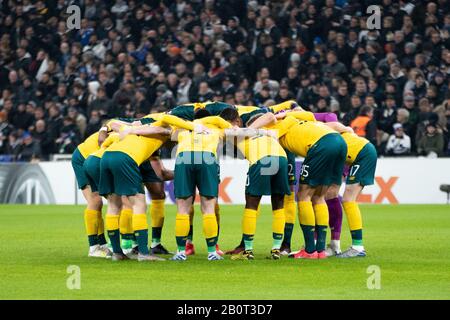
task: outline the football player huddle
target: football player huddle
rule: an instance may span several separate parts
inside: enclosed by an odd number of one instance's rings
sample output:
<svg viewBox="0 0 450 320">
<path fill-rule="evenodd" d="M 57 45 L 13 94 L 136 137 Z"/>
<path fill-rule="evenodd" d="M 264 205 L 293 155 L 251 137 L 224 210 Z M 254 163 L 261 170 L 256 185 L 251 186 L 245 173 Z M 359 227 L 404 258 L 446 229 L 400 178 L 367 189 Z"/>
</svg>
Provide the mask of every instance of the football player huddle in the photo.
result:
<svg viewBox="0 0 450 320">
<path fill-rule="evenodd" d="M 235 249 L 226 252 L 234 260 L 254 260 L 253 245 L 261 198 L 266 195 L 271 197 L 272 217 L 272 245 L 269 257 L 276 260 L 286 256 L 296 259 L 322 259 L 332 256 L 343 258 L 364 257 L 361 213 L 356 200 L 364 187 L 373 184 L 377 158 L 376 149 L 367 139 L 357 136 L 350 127 L 343 126 L 332 113 L 312 113 L 304 110 L 293 100 L 268 107 L 230 105 L 222 102 L 193 103 L 177 106 L 167 113 L 150 114 L 140 119 L 117 118 L 107 121 L 102 128 L 79 145 L 72 156 L 72 164 L 78 184 L 87 202 L 84 212 L 84 219 L 89 245 L 89 256 L 107 258 L 116 261 L 131 259 L 142 261 L 162 261 L 162 255 L 172 254 L 161 244 L 165 213 L 165 200 L 164 181 L 173 180 L 177 210 L 175 223 L 176 249 L 170 260 L 182 261 L 195 252 L 192 240 L 193 228 L 194 200 L 199 194 L 203 225 L 203 231 L 208 250 L 207 260 L 222 260 L 224 253 L 219 249 L 220 209 L 217 200 L 220 180 L 219 147 L 225 144 L 233 144 L 249 163 L 245 191 L 245 207 L 242 218 L 242 241 Z M 159 156 L 159 150 L 167 144 L 177 144 L 174 171 L 165 168 Z M 305 244 L 298 252 L 291 251 L 291 241 L 297 210 Z M 352 246 L 343 252 L 340 247 L 340 239 L 343 209 L 346 215 L 352 238 Z M 303 157 L 303 161 L 299 177 L 295 175 L 296 157 Z M 338 193 L 343 180 L 346 184 L 343 196 L 339 197 Z M 106 216 L 102 216 L 103 196 L 107 201 Z M 151 204 L 147 206 L 145 188 L 151 196 Z M 331 243 L 326 243 L 328 226 L 331 231 Z M 151 237 L 149 231 L 147 210 L 151 219 Z M 105 229 L 110 243 L 105 238 Z"/>
</svg>

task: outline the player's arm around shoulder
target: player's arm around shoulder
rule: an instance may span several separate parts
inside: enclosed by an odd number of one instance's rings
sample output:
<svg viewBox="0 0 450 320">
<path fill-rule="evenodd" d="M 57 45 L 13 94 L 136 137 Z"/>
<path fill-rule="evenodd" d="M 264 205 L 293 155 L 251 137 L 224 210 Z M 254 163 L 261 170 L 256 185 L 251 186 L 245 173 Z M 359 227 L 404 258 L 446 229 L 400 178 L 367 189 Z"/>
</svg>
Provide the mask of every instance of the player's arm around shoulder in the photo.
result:
<svg viewBox="0 0 450 320">
<path fill-rule="evenodd" d="M 206 125 L 211 125 L 219 129 L 227 129 L 232 127 L 231 123 L 230 123 L 224 119 L 218 116 L 209 116 L 204 118 L 196 120 L 195 123 L 199 123 L 208 126 Z"/>
<path fill-rule="evenodd" d="M 156 123 L 162 123 L 162 125 L 168 126 L 172 126 L 183 129 L 190 130 L 194 130 L 194 124 L 193 122 L 184 120 L 176 116 L 168 114 L 162 114 Z"/>
<path fill-rule="evenodd" d="M 285 114 L 295 118 L 302 121 L 310 121 L 315 122 L 316 120 L 316 119 L 313 113 L 308 111 L 289 111 Z"/>
<path fill-rule="evenodd" d="M 126 136 L 131 134 L 136 135 L 148 136 L 161 135 L 170 135 L 171 133 L 171 129 L 163 126 L 155 125 L 158 123 L 156 122 L 151 125 L 131 126 L 123 126 L 120 130 L 120 138 L 121 140 L 125 138 Z"/>
<path fill-rule="evenodd" d="M 254 120 L 248 127 L 254 129 L 259 129 L 264 127 L 268 127 L 273 125 L 277 123 L 277 119 L 274 113 L 269 112 L 263 114 Z"/>
<path fill-rule="evenodd" d="M 350 127 L 348 127 L 339 122 L 326 122 L 328 123 L 323 123 L 327 126 L 341 134 L 346 133 L 354 133 L 353 129 Z"/>
</svg>

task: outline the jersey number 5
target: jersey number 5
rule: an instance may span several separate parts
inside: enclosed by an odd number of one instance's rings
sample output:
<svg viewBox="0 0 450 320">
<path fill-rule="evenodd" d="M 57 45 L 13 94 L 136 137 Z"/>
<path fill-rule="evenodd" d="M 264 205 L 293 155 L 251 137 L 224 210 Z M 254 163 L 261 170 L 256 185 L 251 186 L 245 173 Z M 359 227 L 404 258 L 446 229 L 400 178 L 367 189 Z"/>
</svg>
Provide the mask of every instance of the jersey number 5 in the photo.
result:
<svg viewBox="0 0 450 320">
<path fill-rule="evenodd" d="M 309 165 L 302 165 L 301 170 L 301 176 L 304 177 L 308 177 L 309 173 L 308 168 L 309 170 Z"/>
</svg>

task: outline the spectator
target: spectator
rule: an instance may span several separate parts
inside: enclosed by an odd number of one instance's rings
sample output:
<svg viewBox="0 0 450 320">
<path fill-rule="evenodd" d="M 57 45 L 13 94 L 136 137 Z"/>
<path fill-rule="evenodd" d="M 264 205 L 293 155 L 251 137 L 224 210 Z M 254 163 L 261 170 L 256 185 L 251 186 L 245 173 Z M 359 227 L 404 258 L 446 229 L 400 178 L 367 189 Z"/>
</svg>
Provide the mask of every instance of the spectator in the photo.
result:
<svg viewBox="0 0 450 320">
<path fill-rule="evenodd" d="M 57 153 L 62 154 L 70 154 L 74 152 L 81 140 L 79 131 L 72 117 L 65 117 L 63 120 L 63 125 L 61 129 L 59 137 L 55 141 L 56 145 Z"/>
<path fill-rule="evenodd" d="M 4 111 L 0 111 L 0 154 L 4 154 L 8 153 L 6 152 L 8 144 L 8 139 L 9 135 L 13 132 L 14 127 L 10 124 L 8 123 L 7 119 L 8 117 L 6 112 Z"/>
<path fill-rule="evenodd" d="M 111 100 L 107 97 L 105 88 L 103 87 L 99 87 L 95 96 L 90 102 L 88 108 L 88 114 L 92 114 L 93 111 L 97 111 L 101 117 L 102 118 L 107 118 L 108 114 L 110 114 L 111 107 Z"/>
<path fill-rule="evenodd" d="M 377 142 L 376 122 L 374 118 L 374 113 L 373 108 L 367 106 L 363 106 L 360 110 L 359 115 L 351 122 L 350 126 L 358 136 L 364 137 L 376 146 L 378 145 Z"/>
<path fill-rule="evenodd" d="M 352 121 L 357 118 L 360 114 L 360 112 L 362 104 L 360 97 L 356 95 L 352 95 L 351 100 L 351 110 L 345 114 L 342 120 L 343 124 L 347 125 L 351 125 Z"/>
<path fill-rule="evenodd" d="M 40 144 L 36 141 L 34 139 L 30 133 L 26 132 L 23 135 L 21 144 L 16 152 L 16 161 L 27 162 L 39 160 L 41 159 L 41 148 Z"/>
<path fill-rule="evenodd" d="M 89 120 L 87 124 L 86 129 L 84 134 L 84 138 L 86 138 L 88 137 L 99 130 L 101 128 L 102 124 L 100 112 L 96 110 L 93 110 L 90 115 Z"/>
<path fill-rule="evenodd" d="M 269 89 L 270 95 L 271 97 L 275 97 L 279 89 L 279 84 L 277 81 L 270 79 L 270 73 L 268 69 L 266 68 L 262 68 L 259 74 L 259 81 L 256 82 L 253 89 L 254 93 L 256 94 L 264 87 L 270 88 Z"/>
<path fill-rule="evenodd" d="M 436 125 L 432 123 L 428 123 L 426 127 L 426 131 L 425 132 L 418 142 L 417 152 L 419 155 L 423 155 L 432 158 L 436 157 L 441 156 L 444 149 L 444 139 L 442 134 L 437 131 Z"/>
<path fill-rule="evenodd" d="M 136 91 L 135 96 L 135 101 L 136 117 L 142 117 L 150 113 L 151 106 L 147 99 L 146 98 L 147 93 L 145 89 L 141 88 Z"/>
<path fill-rule="evenodd" d="M 415 84 L 412 90 L 416 99 L 416 101 L 421 100 L 419 99 L 424 98 L 427 92 L 427 86 L 428 86 L 422 74 L 417 74 L 415 80 Z"/>
<path fill-rule="evenodd" d="M 442 104 L 436 107 L 433 111 L 433 112 L 437 114 L 439 119 L 438 123 L 441 128 L 447 133 L 447 136 L 450 129 L 450 90 L 447 94 L 446 99 Z"/>
<path fill-rule="evenodd" d="M 322 70 L 325 82 L 326 81 L 330 81 L 334 77 L 345 77 L 347 72 L 347 69 L 343 63 L 338 61 L 337 58 L 336 53 L 333 51 L 329 51 L 327 54 L 327 64 L 323 66 Z"/>
<path fill-rule="evenodd" d="M 398 108 L 397 113 L 396 119 L 397 123 L 402 125 L 402 128 L 405 134 L 407 134 L 410 138 L 415 136 L 414 135 L 415 131 L 414 132 L 414 127 L 410 122 L 410 113 L 407 109 L 403 108 Z"/>
<path fill-rule="evenodd" d="M 397 115 L 396 114 L 396 103 L 395 98 L 392 94 L 386 97 L 384 105 L 378 111 L 376 117 L 378 129 L 384 133 L 389 135 L 393 133 L 393 125 L 395 124 Z"/>
<path fill-rule="evenodd" d="M 17 107 L 17 111 L 13 113 L 13 115 L 11 119 L 11 123 L 16 129 L 20 129 L 27 130 L 33 123 L 34 117 L 32 113 L 27 112 L 25 103 L 20 103 Z"/>
<path fill-rule="evenodd" d="M 177 105 L 184 104 L 190 102 L 189 95 L 192 85 L 192 81 L 188 76 L 187 74 L 180 78 L 180 79 L 177 90 Z"/>
<path fill-rule="evenodd" d="M 363 106 L 371 106 L 377 119 L 386 109 L 387 98 L 393 96 L 395 101 L 386 118 L 376 122 L 379 131 L 393 133 L 392 126 L 397 120 L 392 111 L 400 107 L 409 111 L 409 122 L 401 124 L 410 137 L 414 154 L 417 137 L 424 135 L 426 123 L 434 121 L 445 142 L 449 140 L 446 100 L 450 74 L 449 20 L 450 8 L 441 1 L 424 6 L 418 3 L 401 7 L 388 1 L 383 2 L 383 29 L 366 31 L 366 2 L 344 1 L 271 1 L 152 1 L 148 3 L 140 1 L 77 1 L 82 13 L 81 30 L 67 31 L 64 12 L 70 1 L 56 1 L 53 7 L 43 1 L 36 2 L 11 0 L 2 2 L 3 18 L 0 22 L 0 110 L 7 114 L 6 127 L 19 126 L 9 131 L 8 136 L 19 130 L 10 140 L 21 145 L 22 131 L 34 132 L 38 121 L 43 120 L 50 135 L 56 140 L 61 134 L 63 120 L 74 107 L 87 123 L 85 135 L 98 126 L 98 119 L 127 116 L 136 117 L 148 112 L 169 110 L 177 104 L 215 99 L 236 103 L 260 105 L 275 103 L 292 96 L 307 110 L 328 110 L 339 113 L 339 117 L 347 126 L 357 117 Z M 430 110 L 425 113 L 418 109 L 423 98 L 427 99 Z"/>
<path fill-rule="evenodd" d="M 35 127 L 31 134 L 35 142 L 40 145 L 41 151 L 41 160 L 49 160 L 50 156 L 55 148 L 54 142 L 51 137 L 46 131 L 46 125 L 44 120 L 40 119 L 41 120 L 36 121 Z"/>
<path fill-rule="evenodd" d="M 80 133 L 81 137 L 83 137 L 86 135 L 85 134 L 87 123 L 86 117 L 78 112 L 77 108 L 73 107 L 69 107 L 68 109 L 67 116 L 71 118 L 78 128 L 78 130 Z"/>
<path fill-rule="evenodd" d="M 8 142 L 5 147 L 5 154 L 13 156 L 13 160 L 17 160 L 17 156 L 20 152 L 22 145 L 22 141 L 19 137 L 19 135 L 18 131 L 13 131 L 8 137 Z"/>
<path fill-rule="evenodd" d="M 409 155 L 411 151 L 411 140 L 409 136 L 405 133 L 403 127 L 401 123 L 397 123 L 393 125 L 394 133 L 389 138 L 386 147 L 386 155 L 399 156 Z"/>
<path fill-rule="evenodd" d="M 340 111 L 344 114 L 350 111 L 351 109 L 351 102 L 348 90 L 348 86 L 346 82 L 343 81 L 339 84 L 337 92 L 336 99 L 339 104 L 340 108 Z"/>
</svg>

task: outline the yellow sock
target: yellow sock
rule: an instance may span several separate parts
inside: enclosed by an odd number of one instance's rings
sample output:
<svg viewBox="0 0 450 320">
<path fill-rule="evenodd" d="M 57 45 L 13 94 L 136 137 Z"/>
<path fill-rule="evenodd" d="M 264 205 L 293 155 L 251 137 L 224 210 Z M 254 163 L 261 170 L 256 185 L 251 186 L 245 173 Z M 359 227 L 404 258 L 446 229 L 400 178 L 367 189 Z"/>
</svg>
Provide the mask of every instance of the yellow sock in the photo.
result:
<svg viewBox="0 0 450 320">
<path fill-rule="evenodd" d="M 105 223 L 106 221 L 106 227 L 112 248 L 114 253 L 121 253 L 122 251 L 120 244 L 119 222 L 119 215 L 106 214 Z"/>
<path fill-rule="evenodd" d="M 314 204 L 314 210 L 316 222 L 316 232 L 317 236 L 316 245 L 316 251 L 321 252 L 325 250 L 326 246 L 326 237 L 328 225 L 329 215 L 328 208 L 326 203 Z"/>
<path fill-rule="evenodd" d="M 151 220 L 152 227 L 156 228 L 160 228 L 163 226 L 164 222 L 164 214 L 165 214 L 164 210 L 165 200 L 163 199 L 152 199 L 151 202 L 150 212 Z"/>
<path fill-rule="evenodd" d="M 177 213 L 176 217 L 175 230 L 176 239 L 178 252 L 184 252 L 186 247 L 186 241 L 189 233 L 190 227 L 190 215 L 188 214 L 183 214 Z"/>
<path fill-rule="evenodd" d="M 249 209 L 244 209 L 244 213 L 242 222 L 242 226 L 243 234 L 252 235 L 254 235 L 256 231 L 256 223 L 257 215 L 257 210 Z"/>
<path fill-rule="evenodd" d="M 133 230 L 137 231 L 140 230 L 147 230 L 148 228 L 147 216 L 146 213 L 141 213 L 139 214 L 133 214 L 132 217 L 132 226 Z"/>
<path fill-rule="evenodd" d="M 285 219 L 285 210 L 283 209 L 273 210 L 272 230 L 273 233 L 280 234 L 282 235 L 284 233 Z"/>
<path fill-rule="evenodd" d="M 324 226 L 328 226 L 329 222 L 329 215 L 328 208 L 325 202 L 320 204 L 313 205 L 315 216 L 316 225 Z"/>
<path fill-rule="evenodd" d="M 298 204 L 298 211 L 299 221 L 301 225 L 316 226 L 315 217 L 313 206 L 311 201 L 299 201 Z"/>
<path fill-rule="evenodd" d="M 215 213 L 207 213 L 203 214 L 203 228 L 204 236 L 205 236 L 208 249 L 208 253 L 212 253 L 216 252 L 216 248 L 218 232 L 218 227 L 216 215 Z"/>
<path fill-rule="evenodd" d="M 218 230 L 218 226 L 216 217 L 214 213 L 207 213 L 203 214 L 203 231 L 206 239 L 214 238 L 217 237 Z"/>
<path fill-rule="evenodd" d="M 298 212 L 300 225 L 303 233 L 305 244 L 305 249 L 307 253 L 311 253 L 316 250 L 316 246 L 314 240 L 315 226 L 316 224 L 314 211 L 313 206 L 311 201 L 298 201 Z"/>
<path fill-rule="evenodd" d="M 89 209 L 85 209 L 84 212 L 84 219 L 86 232 L 88 236 L 93 235 L 97 235 L 98 231 L 98 211 Z"/>
<path fill-rule="evenodd" d="M 358 204 L 355 202 L 343 202 L 343 206 L 347 219 L 349 226 L 351 231 L 355 230 L 359 230 L 362 229 L 362 218 Z"/>
<path fill-rule="evenodd" d="M 189 219 L 189 215 L 187 214 L 181 214 L 177 213 L 176 218 L 175 233 L 176 237 L 187 237 L 190 227 Z"/>
<path fill-rule="evenodd" d="M 291 191 L 291 195 L 285 195 L 284 200 L 284 209 L 285 213 L 286 223 L 295 224 L 296 216 L 296 212 L 295 193 Z"/>
<path fill-rule="evenodd" d="M 106 224 L 106 228 L 109 232 L 111 230 L 115 230 L 119 229 L 119 215 L 116 215 L 106 214 L 105 220 Z"/>
<path fill-rule="evenodd" d="M 132 234 L 133 232 L 132 219 L 133 213 L 132 209 L 122 209 L 121 213 L 120 214 L 119 224 L 120 228 L 120 233 L 123 234 Z"/>
<path fill-rule="evenodd" d="M 97 234 L 99 235 L 104 234 L 104 221 L 102 216 L 102 212 L 101 211 L 97 211 L 98 223 Z"/>
</svg>

